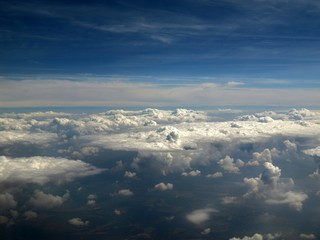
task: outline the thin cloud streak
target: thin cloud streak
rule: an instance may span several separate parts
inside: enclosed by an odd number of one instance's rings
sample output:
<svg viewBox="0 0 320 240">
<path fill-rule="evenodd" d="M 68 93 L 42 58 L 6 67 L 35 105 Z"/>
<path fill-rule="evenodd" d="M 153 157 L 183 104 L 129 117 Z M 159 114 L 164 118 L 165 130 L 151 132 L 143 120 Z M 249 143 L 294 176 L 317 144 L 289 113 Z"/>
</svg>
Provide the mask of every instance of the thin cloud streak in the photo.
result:
<svg viewBox="0 0 320 240">
<path fill-rule="evenodd" d="M 299 89 L 251 88 L 214 84 L 210 83 L 167 85 L 137 82 L 102 82 L 90 81 L 80 82 L 57 80 L 48 80 L 44 81 L 34 80 L 26 80 L 24 81 L 6 81 L 2 83 L 2 87 L 0 91 L 0 106 L 4 107 L 31 106 L 139 106 L 206 106 L 229 105 L 239 106 L 244 105 L 255 106 L 259 105 L 280 106 L 318 106 L 320 101 L 319 89 Z"/>
</svg>

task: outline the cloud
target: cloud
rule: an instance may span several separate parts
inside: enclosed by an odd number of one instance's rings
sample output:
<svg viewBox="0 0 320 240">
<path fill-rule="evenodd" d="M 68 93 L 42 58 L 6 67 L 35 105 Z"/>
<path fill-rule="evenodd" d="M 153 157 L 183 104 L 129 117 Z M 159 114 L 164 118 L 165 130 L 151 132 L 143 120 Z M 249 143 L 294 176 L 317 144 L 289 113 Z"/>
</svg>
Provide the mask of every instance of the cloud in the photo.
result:
<svg viewBox="0 0 320 240">
<path fill-rule="evenodd" d="M 307 149 L 303 151 L 305 154 L 312 156 L 316 156 L 320 157 L 320 146 L 318 146 L 318 147 L 310 149 Z"/>
<path fill-rule="evenodd" d="M 246 236 L 242 238 L 238 238 L 236 237 L 230 238 L 230 240 L 263 240 L 263 235 L 256 233 L 251 237 Z"/>
<path fill-rule="evenodd" d="M 189 172 L 184 172 L 183 171 L 182 176 L 192 176 L 190 177 L 200 176 L 201 175 L 201 171 L 197 170 L 193 170 Z"/>
<path fill-rule="evenodd" d="M 162 182 L 157 184 L 154 186 L 155 189 L 163 191 L 170 190 L 174 189 L 173 188 L 173 184 L 169 183 L 167 183 L 167 184 Z"/>
<path fill-rule="evenodd" d="M 118 209 L 116 209 L 112 212 L 114 212 L 114 214 L 118 216 L 122 214 L 120 210 Z"/>
<path fill-rule="evenodd" d="M 290 106 L 294 105 L 299 106 L 316 106 L 320 99 L 318 89 L 295 89 L 295 94 L 292 94 L 292 89 L 250 88 L 226 88 L 222 86 L 217 86 L 208 88 L 206 83 L 184 84 L 170 86 L 152 83 L 134 82 L 104 81 L 93 80 L 73 81 L 52 79 L 12 81 L 3 81 L 0 91 L 0 106 L 14 107 L 15 106 L 55 106 L 59 105 L 68 106 L 103 106 L 107 105 L 118 106 L 175 106 L 179 105 L 206 106 L 210 103 L 217 105 L 241 106 L 246 105 L 273 105 Z M 231 85 L 240 85 L 236 82 L 230 82 Z M 78 92 L 82 93 L 80 98 Z"/>
<path fill-rule="evenodd" d="M 245 84 L 243 82 L 233 81 L 229 81 L 228 83 L 227 81 L 227 86 L 230 87 L 235 87 L 240 86 Z"/>
<path fill-rule="evenodd" d="M 92 206 L 96 204 L 97 195 L 91 194 L 90 193 L 87 197 L 87 205 L 88 205 Z"/>
<path fill-rule="evenodd" d="M 316 236 L 313 234 L 308 234 L 302 233 L 299 235 L 300 239 L 316 239 Z"/>
<path fill-rule="evenodd" d="M 60 182 L 71 181 L 76 178 L 99 174 L 105 170 L 94 167 L 87 163 L 77 160 L 70 160 L 62 158 L 46 157 L 38 156 L 26 158 L 12 158 L 4 156 L 0 156 L 1 173 L 0 178 L 1 182 L 9 182 L 25 184 L 28 183 L 34 183 L 42 185 L 51 182 Z"/>
<path fill-rule="evenodd" d="M 223 176 L 222 172 L 216 172 L 212 174 L 207 174 L 206 177 L 209 178 L 218 178 L 223 177 Z"/>
<path fill-rule="evenodd" d="M 198 225 L 200 225 L 205 222 L 209 220 L 211 214 L 216 212 L 218 211 L 212 208 L 203 208 L 205 209 L 201 209 L 195 210 L 190 213 L 186 215 L 186 219 L 192 223 Z"/>
<path fill-rule="evenodd" d="M 9 222 L 9 218 L 5 216 L 0 215 L 0 224 L 7 224 Z"/>
<path fill-rule="evenodd" d="M 281 178 L 281 169 L 269 162 L 264 162 L 264 170 L 262 174 L 255 178 L 244 178 L 244 183 L 250 187 L 250 191 L 244 195 L 245 198 L 249 197 L 253 195 L 261 199 L 263 199 L 266 204 L 275 205 L 279 205 L 286 204 L 297 211 L 301 211 L 303 206 L 303 202 L 308 198 L 308 195 L 302 192 L 297 192 L 289 190 L 294 187 L 294 183 L 292 179 L 287 179 L 287 181 Z"/>
<path fill-rule="evenodd" d="M 211 233 L 211 228 L 207 228 L 205 229 L 200 233 L 203 235 L 207 235 Z"/>
<path fill-rule="evenodd" d="M 36 208 L 51 208 L 60 206 L 69 198 L 69 194 L 68 192 L 62 196 L 58 196 L 58 195 L 55 196 L 51 194 L 47 194 L 41 191 L 37 190 L 33 193 L 35 194 L 30 198 L 28 204 Z"/>
<path fill-rule="evenodd" d="M 69 219 L 68 222 L 70 224 L 76 226 L 87 226 L 89 225 L 89 221 L 84 221 L 80 218 L 71 218 L 73 219 Z"/>
<path fill-rule="evenodd" d="M 133 196 L 133 192 L 129 189 L 122 189 L 118 191 L 118 194 L 122 196 L 128 197 Z"/>
<path fill-rule="evenodd" d="M 4 210 L 16 207 L 17 203 L 14 198 L 14 196 L 9 193 L 3 193 L 5 194 L 0 194 L 0 210 Z"/>
<path fill-rule="evenodd" d="M 228 196 L 227 197 L 223 197 L 222 200 L 222 204 L 227 205 L 236 203 L 238 199 L 236 198 L 238 197 L 235 197 L 231 196 L 233 197 Z"/>
<path fill-rule="evenodd" d="M 236 162 L 234 162 L 234 159 L 227 155 L 224 159 L 219 160 L 218 163 L 226 172 L 231 173 L 239 173 L 240 169 L 240 168 L 244 166 L 244 162 L 238 158 Z"/>
<path fill-rule="evenodd" d="M 38 217 L 38 214 L 36 212 L 32 211 L 27 211 L 23 213 L 23 215 L 26 219 L 27 220 L 33 219 Z"/>
<path fill-rule="evenodd" d="M 124 177 L 131 178 L 135 177 L 136 175 L 136 173 L 134 172 L 126 171 L 124 175 Z"/>
</svg>

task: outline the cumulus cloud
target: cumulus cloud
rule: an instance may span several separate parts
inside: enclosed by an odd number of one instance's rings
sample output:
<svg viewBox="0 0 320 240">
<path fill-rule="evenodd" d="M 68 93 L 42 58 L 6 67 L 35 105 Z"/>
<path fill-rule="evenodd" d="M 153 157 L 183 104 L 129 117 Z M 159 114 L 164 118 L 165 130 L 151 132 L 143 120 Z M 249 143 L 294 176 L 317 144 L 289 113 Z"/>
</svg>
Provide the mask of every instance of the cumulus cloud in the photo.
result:
<svg viewBox="0 0 320 240">
<path fill-rule="evenodd" d="M 308 195 L 302 192 L 297 192 L 290 190 L 294 185 L 293 179 L 284 180 L 286 179 L 281 179 L 281 169 L 268 162 L 264 162 L 264 170 L 262 174 L 255 178 L 244 178 L 244 182 L 250 187 L 250 191 L 243 196 L 248 197 L 253 195 L 264 200 L 268 204 L 273 205 L 286 204 L 299 212 L 303 207 L 303 203 L 308 197 Z"/>
<path fill-rule="evenodd" d="M 320 157 L 320 146 L 318 146 L 318 147 L 310 149 L 307 149 L 303 151 L 305 154 L 312 156 L 316 156 Z"/>
<path fill-rule="evenodd" d="M 84 221 L 80 218 L 73 218 L 71 219 L 70 220 L 69 218 L 68 223 L 75 226 L 85 226 L 89 225 L 89 221 Z"/>
<path fill-rule="evenodd" d="M 238 197 L 230 196 L 226 196 L 228 197 L 223 197 L 222 200 L 222 204 L 227 205 L 236 203 L 238 199 L 236 198 Z"/>
<path fill-rule="evenodd" d="M 263 240 L 263 235 L 256 233 L 254 235 L 250 237 L 251 236 L 246 236 L 242 238 L 234 237 L 229 239 L 232 240 Z"/>
<path fill-rule="evenodd" d="M 134 172 L 126 171 L 124 175 L 124 177 L 131 178 L 135 177 L 136 175 L 136 173 Z"/>
<path fill-rule="evenodd" d="M 87 205 L 88 205 L 92 206 L 96 204 L 97 195 L 91 194 L 90 193 L 87 197 Z"/>
<path fill-rule="evenodd" d="M 313 234 L 308 234 L 302 233 L 299 235 L 300 239 L 316 239 L 316 236 Z"/>
<path fill-rule="evenodd" d="M 118 193 L 119 195 L 128 197 L 133 195 L 133 192 L 129 189 L 122 189 L 118 191 Z"/>
<path fill-rule="evenodd" d="M 272 163 L 272 154 L 270 150 L 269 149 L 265 149 L 261 152 L 254 152 L 252 155 L 253 158 L 248 162 L 248 165 L 252 166 L 256 166 L 260 165 L 260 163 L 268 162 Z"/>
<path fill-rule="evenodd" d="M 225 158 L 218 161 L 218 163 L 226 172 L 233 173 L 239 173 L 240 169 L 240 168 L 244 166 L 244 162 L 238 158 L 236 162 L 234 162 L 234 159 L 229 156 L 226 156 Z"/>
<path fill-rule="evenodd" d="M 216 212 L 218 211 L 212 208 L 203 208 L 205 209 L 201 209 L 195 210 L 190 213 L 186 215 L 186 219 L 192 223 L 198 225 L 200 225 L 205 222 L 209 220 L 211 214 Z"/>
<path fill-rule="evenodd" d="M 189 172 L 184 172 L 183 171 L 182 176 L 192 176 L 190 177 L 200 176 L 201 175 L 201 171 L 197 170 L 193 170 Z"/>
<path fill-rule="evenodd" d="M 0 165 L 2 166 L 0 170 L 0 182 L 27 183 L 34 183 L 42 185 L 47 183 L 51 181 L 55 182 L 59 182 L 70 181 L 78 177 L 83 177 L 98 174 L 104 170 L 91 166 L 90 164 L 77 160 L 71 160 L 62 158 L 46 157 L 39 156 L 26 158 L 12 158 L 4 156 L 0 156 Z"/>
<path fill-rule="evenodd" d="M 121 211 L 118 209 L 116 209 L 112 212 L 114 212 L 114 214 L 119 216 L 120 214 L 121 216 Z"/>
<path fill-rule="evenodd" d="M 218 178 L 223 177 L 223 176 L 222 172 L 214 172 L 216 173 L 208 174 L 205 176 L 208 178 Z"/>
<path fill-rule="evenodd" d="M 62 196 L 47 194 L 41 191 L 37 190 L 33 193 L 35 194 L 30 198 L 28 203 L 32 206 L 36 208 L 51 208 L 60 206 L 69 198 L 69 194 L 68 192 L 66 193 Z"/>
<path fill-rule="evenodd" d="M 174 189 L 173 188 L 173 184 L 169 183 L 164 183 L 163 182 L 156 184 L 154 187 L 155 189 L 163 191 L 170 190 Z"/>
<path fill-rule="evenodd" d="M 4 210 L 16 207 L 17 203 L 15 200 L 13 195 L 9 193 L 3 193 L 5 194 L 0 194 L 0 210 Z"/>
<path fill-rule="evenodd" d="M 207 228 L 205 229 L 200 233 L 203 235 L 207 235 L 211 233 L 211 228 Z"/>
</svg>

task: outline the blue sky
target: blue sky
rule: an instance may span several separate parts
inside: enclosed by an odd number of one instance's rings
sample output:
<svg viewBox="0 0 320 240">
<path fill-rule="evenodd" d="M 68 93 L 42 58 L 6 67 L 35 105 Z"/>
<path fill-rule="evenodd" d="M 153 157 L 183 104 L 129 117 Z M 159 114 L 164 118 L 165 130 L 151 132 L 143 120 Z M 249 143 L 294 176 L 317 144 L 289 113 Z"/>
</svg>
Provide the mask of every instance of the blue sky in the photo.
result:
<svg viewBox="0 0 320 240">
<path fill-rule="evenodd" d="M 286 1 L 272 0 L 268 1 L 258 0 L 246 0 L 242 1 L 230 0 L 216 0 L 138 1 L 118 0 L 110 1 L 0 1 L 0 40 L 1 44 L 0 67 L 1 82 L 6 90 L 7 81 L 18 80 L 48 81 L 48 79 L 57 81 L 61 80 L 106 82 L 123 80 L 127 82 L 140 82 L 165 85 L 176 84 L 196 84 L 211 83 L 221 85 L 231 82 L 242 82 L 237 87 L 245 88 L 298 89 L 319 90 L 319 67 L 320 5 L 318 1 L 312 0 L 302 1 L 298 0 Z M 6 104 L 7 99 L 0 99 L 2 106 Z"/>
</svg>

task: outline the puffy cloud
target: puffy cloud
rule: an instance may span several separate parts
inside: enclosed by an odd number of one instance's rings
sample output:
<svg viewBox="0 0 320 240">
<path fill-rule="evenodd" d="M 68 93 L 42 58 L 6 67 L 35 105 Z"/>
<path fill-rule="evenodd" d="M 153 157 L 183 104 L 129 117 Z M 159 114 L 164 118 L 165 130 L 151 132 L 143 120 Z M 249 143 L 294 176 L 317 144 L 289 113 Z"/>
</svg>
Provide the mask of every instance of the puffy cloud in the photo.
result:
<svg viewBox="0 0 320 240">
<path fill-rule="evenodd" d="M 38 217 L 38 214 L 36 212 L 32 211 L 27 211 L 25 212 L 24 212 L 23 216 L 28 220 L 33 219 Z"/>
<path fill-rule="evenodd" d="M 200 176 L 201 175 L 201 171 L 197 170 L 193 170 L 189 172 L 184 172 L 183 171 L 182 176 L 192 176 L 190 177 Z"/>
<path fill-rule="evenodd" d="M 70 181 L 78 177 L 83 177 L 98 174 L 104 170 L 91 166 L 90 164 L 77 160 L 70 160 L 62 158 L 46 157 L 39 156 L 26 158 L 12 158 L 4 156 L 0 156 L 0 166 L 1 164 L 0 173 L 0 182 L 27 183 L 34 183 L 42 185 L 47 183 L 51 181 L 58 182 Z"/>
<path fill-rule="evenodd" d="M 114 212 L 114 214 L 119 216 L 120 214 L 121 216 L 121 211 L 118 209 L 116 209 L 112 212 Z"/>
<path fill-rule="evenodd" d="M 236 198 L 238 197 L 235 197 L 231 196 L 233 197 L 228 196 L 227 197 L 223 197 L 222 200 L 222 204 L 226 205 L 231 204 L 232 204 L 236 203 L 238 199 Z"/>
<path fill-rule="evenodd" d="M 216 173 L 208 174 L 205 176 L 208 178 L 218 178 L 223 177 L 223 176 L 222 172 L 214 172 Z"/>
<path fill-rule="evenodd" d="M 261 153 L 257 152 L 254 152 L 252 155 L 253 158 L 248 162 L 248 165 L 253 166 L 257 166 L 261 163 L 268 162 L 272 163 L 272 154 L 270 150 L 268 149 L 264 149 Z"/>
<path fill-rule="evenodd" d="M 218 161 L 218 164 L 226 171 L 230 173 L 239 173 L 240 169 L 240 167 L 244 166 L 244 162 L 238 158 L 236 162 L 234 162 L 234 159 L 229 156 L 226 156 L 225 158 Z"/>
<path fill-rule="evenodd" d="M 212 208 L 203 208 L 205 209 L 201 209 L 195 210 L 190 213 L 186 215 L 186 219 L 192 223 L 198 225 L 200 225 L 205 222 L 209 220 L 211 214 L 216 212 L 218 211 Z"/>
<path fill-rule="evenodd" d="M 277 194 L 277 198 L 269 199 L 266 200 L 266 203 L 269 204 L 287 204 L 291 207 L 299 211 L 301 210 L 303 206 L 303 202 L 308 198 L 308 195 L 302 192 L 297 192 L 290 191 L 283 193 L 279 193 Z"/>
<path fill-rule="evenodd" d="M 60 206 L 69 198 L 69 194 L 68 192 L 62 196 L 58 196 L 58 195 L 55 196 L 51 194 L 47 194 L 41 191 L 37 190 L 33 193 L 35 194 L 30 198 L 28 203 L 32 206 L 38 208 L 51 208 Z"/>
<path fill-rule="evenodd" d="M 235 237 L 229 239 L 231 240 L 263 240 L 263 235 L 256 233 L 251 237 L 247 236 L 246 236 L 242 238 L 239 238 Z"/>
<path fill-rule="evenodd" d="M 9 193 L 3 193 L 5 194 L 0 194 L 0 210 L 4 210 L 16 207 L 17 203 L 14 198 L 14 196 Z"/>
<path fill-rule="evenodd" d="M 200 233 L 203 235 L 207 235 L 211 233 L 211 228 L 207 228 L 205 229 Z"/>
<path fill-rule="evenodd" d="M 302 233 L 299 235 L 300 239 L 316 239 L 316 236 L 313 234 L 308 234 Z"/>
<path fill-rule="evenodd" d="M 291 151 L 295 152 L 297 151 L 297 147 L 296 143 L 290 141 L 290 140 L 286 140 L 283 142 L 286 147 L 287 151 Z"/>
<path fill-rule="evenodd" d="M 281 169 L 268 162 L 265 162 L 264 165 L 265 168 L 262 174 L 255 178 L 244 178 L 244 182 L 250 187 L 250 191 L 244 195 L 245 198 L 253 195 L 263 199 L 267 204 L 273 205 L 286 204 L 298 211 L 302 209 L 304 201 L 308 198 L 307 194 L 300 192 L 296 192 L 289 190 L 295 185 L 292 179 L 287 180 L 281 179 Z"/>
<path fill-rule="evenodd" d="M 73 219 L 69 219 L 68 222 L 69 224 L 77 226 L 85 226 L 89 225 L 89 221 L 84 221 L 80 218 L 71 218 Z"/>
<path fill-rule="evenodd" d="M 128 197 L 133 195 L 133 192 L 129 189 L 122 189 L 118 191 L 118 194 L 124 196 Z"/>
<path fill-rule="evenodd" d="M 134 172 L 126 171 L 124 175 L 124 177 L 131 178 L 135 177 L 136 175 L 136 173 Z"/>
<path fill-rule="evenodd" d="M 154 186 L 155 189 L 163 191 L 170 190 L 174 189 L 173 188 L 173 184 L 169 183 L 167 183 L 167 184 L 162 182 L 157 184 Z"/>
<path fill-rule="evenodd" d="M 318 146 L 318 147 L 310 149 L 304 150 L 303 152 L 308 155 L 312 156 L 316 156 L 320 157 L 320 146 Z"/>
<path fill-rule="evenodd" d="M 88 205 L 92 206 L 96 204 L 97 195 L 91 194 L 90 193 L 87 197 L 87 205 Z"/>
</svg>

